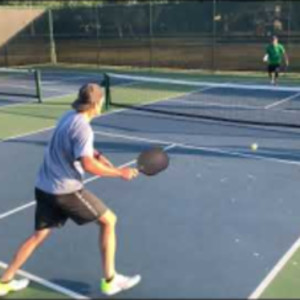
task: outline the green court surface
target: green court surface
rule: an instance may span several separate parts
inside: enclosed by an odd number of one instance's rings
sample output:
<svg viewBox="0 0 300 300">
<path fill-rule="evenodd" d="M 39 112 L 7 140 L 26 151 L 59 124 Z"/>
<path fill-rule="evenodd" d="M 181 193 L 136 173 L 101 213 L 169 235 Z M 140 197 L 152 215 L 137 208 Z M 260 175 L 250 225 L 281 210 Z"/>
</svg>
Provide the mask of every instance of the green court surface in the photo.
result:
<svg viewBox="0 0 300 300">
<path fill-rule="evenodd" d="M 47 100 L 41 104 L 37 103 L 33 103 L 23 104 L 12 106 L 6 106 L 0 107 L 0 140 L 6 139 L 20 135 L 24 135 L 32 132 L 37 131 L 48 128 L 54 126 L 57 119 L 64 111 L 70 108 L 70 104 L 75 98 L 75 93 L 74 95 L 65 97 L 58 98 L 54 100 Z"/>
<path fill-rule="evenodd" d="M 260 297 L 262 299 L 267 299 L 265 298 L 272 299 L 276 298 L 279 299 L 299 299 L 300 297 L 300 249 L 298 249 L 285 265 L 283 269 L 281 270 L 270 284 L 265 290 Z"/>
<path fill-rule="evenodd" d="M 166 99 L 178 97 L 185 94 L 193 91 L 196 87 L 173 85 L 175 84 L 162 84 L 156 85 L 158 84 L 140 83 L 134 83 L 136 84 L 122 86 L 122 85 L 114 87 L 111 92 L 112 101 L 114 102 L 114 99 L 118 99 L 116 101 L 117 104 L 119 99 L 121 99 L 120 103 L 125 103 L 130 105 L 151 103 L 152 102 L 166 100 Z"/>
<path fill-rule="evenodd" d="M 12 293 L 3 298 L 4 299 L 17 299 L 15 298 L 22 299 L 71 299 L 71 297 L 67 297 L 66 295 L 56 292 L 50 289 L 44 287 L 36 283 L 31 282 L 30 286 L 26 289 L 22 291 L 18 292 Z"/>
</svg>

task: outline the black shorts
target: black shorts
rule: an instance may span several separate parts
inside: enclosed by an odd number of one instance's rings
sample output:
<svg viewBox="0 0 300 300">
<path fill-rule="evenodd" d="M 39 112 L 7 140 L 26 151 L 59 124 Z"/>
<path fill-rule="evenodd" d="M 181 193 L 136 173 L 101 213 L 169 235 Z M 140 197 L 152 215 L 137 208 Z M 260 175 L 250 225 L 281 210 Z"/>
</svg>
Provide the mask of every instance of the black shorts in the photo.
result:
<svg viewBox="0 0 300 300">
<path fill-rule="evenodd" d="M 80 225 L 97 220 L 100 217 L 106 212 L 107 208 L 103 202 L 92 193 L 84 189 L 73 193 L 61 195 L 53 195 L 36 188 L 35 191 L 35 196 L 37 204 L 35 214 L 35 229 L 38 230 L 55 227 L 60 227 L 64 225 L 68 218 L 72 219 L 76 223 Z"/>
<path fill-rule="evenodd" d="M 280 69 L 280 65 L 278 64 L 270 64 L 272 65 L 268 65 L 268 72 L 271 73 L 275 72 L 279 73 Z"/>
</svg>

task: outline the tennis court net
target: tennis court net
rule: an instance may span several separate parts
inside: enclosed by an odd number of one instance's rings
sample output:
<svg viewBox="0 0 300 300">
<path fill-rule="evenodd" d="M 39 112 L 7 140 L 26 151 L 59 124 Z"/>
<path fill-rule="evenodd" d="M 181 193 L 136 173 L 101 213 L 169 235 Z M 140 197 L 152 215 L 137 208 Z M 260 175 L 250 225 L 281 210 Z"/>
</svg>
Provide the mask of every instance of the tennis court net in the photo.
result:
<svg viewBox="0 0 300 300">
<path fill-rule="evenodd" d="M 25 99 L 36 99 L 40 102 L 42 102 L 41 83 L 41 78 L 40 71 L 33 69 L 24 69 L 4 68 L 0 68 L 0 97 L 8 101 L 10 100 L 14 100 L 21 97 Z"/>
<path fill-rule="evenodd" d="M 111 74 L 105 74 L 103 84 L 106 88 L 106 92 L 107 106 L 128 108 L 162 114 L 226 122 L 240 123 L 250 125 L 275 126 L 283 127 L 300 128 L 300 87 L 294 86 L 273 86 L 266 84 L 257 84 L 225 83 L 171 79 L 163 77 L 157 78 L 153 77 Z"/>
</svg>

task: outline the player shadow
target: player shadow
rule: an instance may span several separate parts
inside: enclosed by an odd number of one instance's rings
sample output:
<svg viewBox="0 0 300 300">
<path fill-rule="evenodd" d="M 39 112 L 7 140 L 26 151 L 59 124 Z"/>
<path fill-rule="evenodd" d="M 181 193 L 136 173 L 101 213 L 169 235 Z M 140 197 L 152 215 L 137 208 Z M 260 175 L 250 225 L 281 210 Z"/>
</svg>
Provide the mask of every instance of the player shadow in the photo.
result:
<svg viewBox="0 0 300 300">
<path fill-rule="evenodd" d="M 81 282 L 72 280 L 60 279 L 52 279 L 51 282 L 58 285 L 68 289 L 74 292 L 85 295 L 89 295 L 90 294 L 92 290 L 91 285 L 86 283 L 87 282 Z"/>
<path fill-rule="evenodd" d="M 176 116 L 169 113 L 165 115 L 144 113 L 136 113 L 127 111 L 123 114 L 117 114 L 109 116 L 109 119 L 96 119 L 92 124 L 96 129 L 107 128 L 117 130 L 121 130 L 129 132 L 162 133 L 174 134 L 199 135 L 209 136 L 218 135 L 218 137 L 222 131 L 224 136 L 233 137 L 243 136 L 241 137 L 251 136 L 267 138 L 274 138 L 279 137 L 282 139 L 291 139 L 289 138 L 299 139 L 300 126 L 296 128 L 268 126 L 256 126 L 247 124 L 243 122 L 239 123 L 226 121 L 218 121 L 200 118 L 193 118 Z"/>
</svg>

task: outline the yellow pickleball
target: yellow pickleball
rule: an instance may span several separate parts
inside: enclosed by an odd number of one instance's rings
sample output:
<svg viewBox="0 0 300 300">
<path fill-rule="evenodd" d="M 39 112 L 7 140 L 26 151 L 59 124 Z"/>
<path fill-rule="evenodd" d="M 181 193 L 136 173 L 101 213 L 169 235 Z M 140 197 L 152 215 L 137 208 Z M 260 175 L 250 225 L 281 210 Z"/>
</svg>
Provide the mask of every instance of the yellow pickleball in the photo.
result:
<svg viewBox="0 0 300 300">
<path fill-rule="evenodd" d="M 252 151 L 256 151 L 258 148 L 258 144 L 256 143 L 252 143 L 251 145 L 251 149 Z"/>
</svg>

